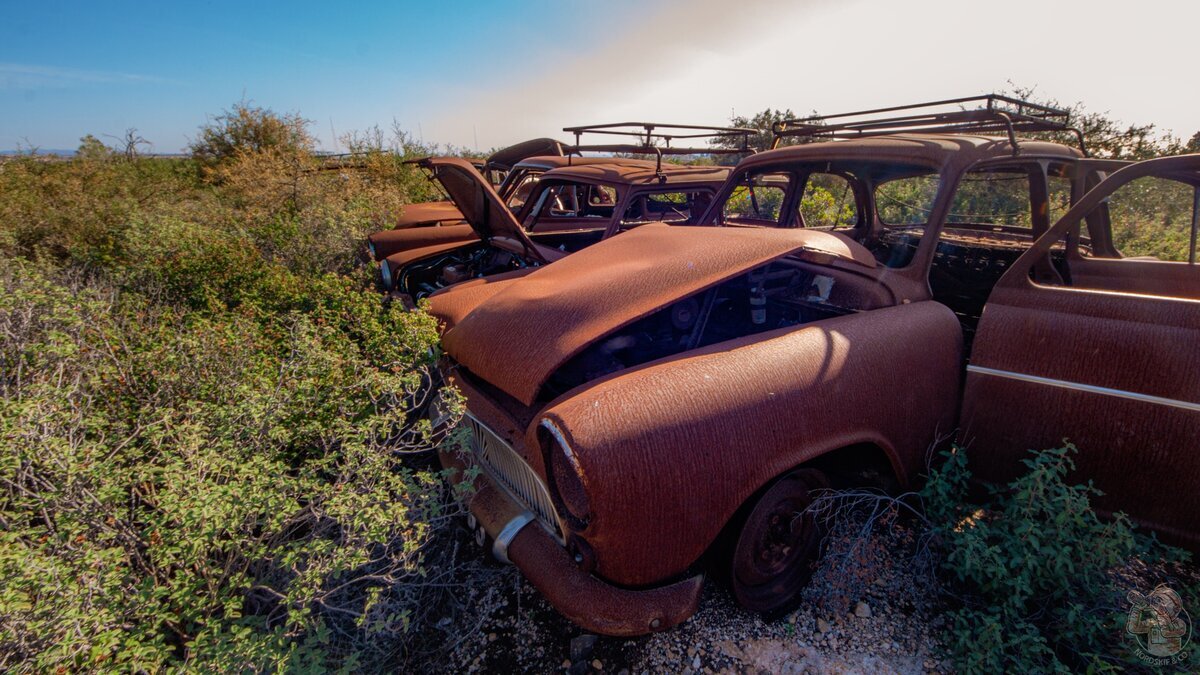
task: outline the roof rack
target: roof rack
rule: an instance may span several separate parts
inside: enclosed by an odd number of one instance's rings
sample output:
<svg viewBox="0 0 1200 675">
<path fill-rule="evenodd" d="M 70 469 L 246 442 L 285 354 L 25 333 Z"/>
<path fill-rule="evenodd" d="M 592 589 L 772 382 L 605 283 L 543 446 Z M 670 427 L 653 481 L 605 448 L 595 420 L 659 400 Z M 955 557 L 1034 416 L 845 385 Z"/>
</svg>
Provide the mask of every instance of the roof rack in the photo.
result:
<svg viewBox="0 0 1200 675">
<path fill-rule="evenodd" d="M 754 153 L 749 141 L 759 131 L 747 128 L 637 122 L 614 123 L 566 127 L 562 130 L 575 135 L 575 145 L 566 149 L 568 157 L 584 151 L 653 154 L 657 157 L 656 172 L 662 179 L 662 156 L 666 155 Z M 740 140 L 739 147 L 680 147 L 670 145 L 673 140 L 695 141 L 701 139 L 712 141 L 726 139 Z M 583 134 L 607 135 L 634 138 L 636 143 L 592 144 L 582 145 Z"/>
<path fill-rule="evenodd" d="M 1005 133 L 1013 147 L 1013 155 L 1020 154 L 1016 132 L 1067 131 L 1076 134 L 1082 154 L 1088 156 L 1083 134 L 1079 129 L 1070 125 L 1069 111 L 995 94 L 989 94 L 915 104 L 779 121 L 772 126 L 774 149 L 784 137 L 798 137 L 814 139 L 834 139 L 861 138 L 906 133 Z M 966 109 L 967 104 L 980 104 L 976 109 Z M 908 113 L 894 116 L 879 116 L 885 113 Z M 946 110 L 951 105 L 959 108 Z"/>
</svg>

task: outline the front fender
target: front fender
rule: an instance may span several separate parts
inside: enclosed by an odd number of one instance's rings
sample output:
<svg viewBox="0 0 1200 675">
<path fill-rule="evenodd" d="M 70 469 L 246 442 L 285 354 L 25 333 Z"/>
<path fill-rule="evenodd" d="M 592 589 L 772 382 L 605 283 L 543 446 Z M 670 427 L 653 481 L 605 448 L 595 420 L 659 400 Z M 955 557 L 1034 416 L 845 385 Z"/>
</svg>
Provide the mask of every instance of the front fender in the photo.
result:
<svg viewBox="0 0 1200 675">
<path fill-rule="evenodd" d="M 771 478 L 826 452 L 862 442 L 874 443 L 888 453 L 900 481 L 907 482 L 922 469 L 926 450 L 940 433 L 950 433 L 957 410 L 962 331 L 952 311 L 936 302 L 917 302 L 754 335 L 665 359 L 575 389 L 550 405 L 542 416 L 560 429 L 576 458 L 592 514 L 581 535 L 595 552 L 597 574 L 626 586 L 648 584 L 679 574 L 700 557 L 740 505 Z M 526 442 L 537 444 L 536 420 Z"/>
</svg>

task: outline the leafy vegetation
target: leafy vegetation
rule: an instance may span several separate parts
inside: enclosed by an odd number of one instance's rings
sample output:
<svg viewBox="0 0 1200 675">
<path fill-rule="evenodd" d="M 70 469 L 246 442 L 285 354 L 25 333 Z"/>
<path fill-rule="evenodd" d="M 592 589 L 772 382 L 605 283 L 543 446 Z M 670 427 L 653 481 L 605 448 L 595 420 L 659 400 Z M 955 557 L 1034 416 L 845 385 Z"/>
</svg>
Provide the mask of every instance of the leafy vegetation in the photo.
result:
<svg viewBox="0 0 1200 675">
<path fill-rule="evenodd" d="M 982 503 L 970 499 L 970 473 L 965 452 L 956 449 L 943 455 L 944 463 L 933 471 L 921 494 L 930 535 L 940 552 L 941 569 L 949 584 L 946 589 L 954 605 L 943 643 L 963 672 L 1041 672 L 1102 671 L 1147 666 L 1134 655 L 1132 641 L 1123 639 L 1129 606 L 1125 598 L 1133 569 L 1140 565 L 1169 563 L 1187 558 L 1185 553 L 1159 544 L 1154 538 L 1139 534 L 1123 514 L 1103 520 L 1094 511 L 1090 500 L 1101 493 L 1090 484 L 1074 485 L 1067 483 L 1075 447 L 1069 446 L 1032 453 L 1024 462 L 1026 471 L 1003 488 L 993 489 Z M 1190 607 L 1200 600 L 1200 589 L 1193 584 L 1175 586 Z M 1200 665 L 1200 655 L 1194 649 L 1187 653 L 1193 670 Z"/>
<path fill-rule="evenodd" d="M 129 158 L 85 137 L 80 158 L 59 163 L 20 158 L 0 164 L 0 446 L 0 667 L 8 671 L 159 670 L 190 665 L 220 671 L 383 666 L 404 658 L 406 636 L 418 632 L 440 584 L 430 581 L 452 568 L 441 531 L 457 507 L 427 453 L 410 457 L 397 452 L 432 447 L 429 424 L 413 413 L 429 396 L 429 369 L 438 347 L 431 318 L 382 306 L 360 257 L 361 238 L 428 193 L 427 184 L 391 153 L 367 152 L 361 171 L 318 171 L 297 119 L 239 105 L 202 130 L 203 161 Z"/>
</svg>

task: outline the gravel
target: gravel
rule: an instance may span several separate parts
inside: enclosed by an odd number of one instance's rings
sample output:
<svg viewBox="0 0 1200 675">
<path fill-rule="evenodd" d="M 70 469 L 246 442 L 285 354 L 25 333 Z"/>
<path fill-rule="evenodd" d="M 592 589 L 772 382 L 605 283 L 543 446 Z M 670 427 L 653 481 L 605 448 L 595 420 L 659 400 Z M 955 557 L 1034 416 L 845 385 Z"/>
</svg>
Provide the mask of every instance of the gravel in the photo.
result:
<svg viewBox="0 0 1200 675">
<path fill-rule="evenodd" d="M 459 641 L 447 645 L 440 660 L 428 669 L 437 672 L 544 672 L 637 674 L 642 673 L 904 673 L 951 672 L 950 664 L 939 661 L 937 638 L 942 621 L 918 566 L 903 564 L 904 546 L 890 540 L 892 535 L 877 535 L 864 556 L 861 537 L 834 536 L 796 610 L 771 622 L 739 608 L 721 584 L 707 580 L 698 613 L 684 624 L 668 631 L 634 639 L 592 636 L 565 620 L 511 567 L 487 566 L 467 587 L 456 623 L 468 622 Z"/>
</svg>

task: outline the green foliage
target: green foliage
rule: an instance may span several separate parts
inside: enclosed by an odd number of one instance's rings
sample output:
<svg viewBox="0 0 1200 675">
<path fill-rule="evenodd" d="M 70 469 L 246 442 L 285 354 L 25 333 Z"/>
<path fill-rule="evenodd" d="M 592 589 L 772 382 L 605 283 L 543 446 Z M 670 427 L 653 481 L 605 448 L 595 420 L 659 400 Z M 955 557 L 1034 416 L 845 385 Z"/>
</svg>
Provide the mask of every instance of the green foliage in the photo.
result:
<svg viewBox="0 0 1200 675">
<path fill-rule="evenodd" d="M 1075 446 L 1035 452 L 1023 464 L 1028 471 L 1001 489 L 992 490 L 986 502 L 974 506 L 968 497 L 971 476 L 965 453 L 960 448 L 944 454 L 945 464 L 932 472 L 921 494 L 934 539 L 943 553 L 942 570 L 952 583 L 951 593 L 959 597 L 960 606 L 950 612 L 950 628 L 942 642 L 964 672 L 1066 672 L 1079 669 L 1100 670 L 1139 665 L 1124 632 L 1127 607 L 1117 573 L 1139 558 L 1145 560 L 1178 559 L 1186 555 L 1137 534 L 1124 514 L 1102 520 L 1091 507 L 1091 498 L 1100 493 L 1090 484 L 1067 484 Z"/>
<path fill-rule="evenodd" d="M 220 163 L 244 153 L 256 153 L 270 150 L 288 153 L 307 153 L 314 149 L 315 142 L 308 129 L 311 123 L 296 113 L 280 114 L 242 100 L 213 118 L 200 128 L 199 135 L 189 146 L 194 158 L 208 165 Z"/>
<path fill-rule="evenodd" d="M 770 149 L 773 142 L 773 124 L 797 117 L 790 109 L 782 110 L 768 108 L 750 117 L 733 115 L 729 122 L 732 127 L 755 129 L 757 133 L 751 137 L 749 144 L 752 150 L 759 151 Z M 724 148 L 737 149 L 742 147 L 741 140 L 733 138 L 719 138 L 712 142 L 713 146 Z M 747 155 L 744 154 L 716 155 L 719 164 L 734 164 Z"/>
<path fill-rule="evenodd" d="M 92 160 L 92 161 L 109 159 L 113 155 L 113 151 L 97 138 L 90 133 L 80 139 L 81 143 L 76 152 L 76 157 L 83 160 Z"/>
<path fill-rule="evenodd" d="M 453 568 L 444 525 L 458 509 L 428 451 L 435 439 L 420 413 L 429 393 L 438 336 L 431 316 L 382 305 L 359 255 L 361 236 L 400 209 L 423 185 L 408 166 L 386 159 L 351 173 L 302 171 L 270 147 L 229 156 L 215 171 L 227 171 L 219 185 L 206 181 L 194 160 L 66 161 L 12 160 L 0 167 L 0 654 L 0 669 L 12 671 L 164 670 L 191 667 L 219 671 L 383 668 L 396 662 L 433 608 L 431 579 Z"/>
</svg>

